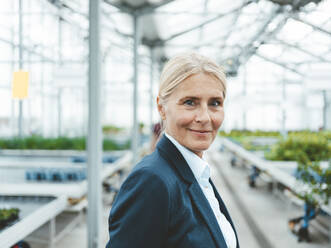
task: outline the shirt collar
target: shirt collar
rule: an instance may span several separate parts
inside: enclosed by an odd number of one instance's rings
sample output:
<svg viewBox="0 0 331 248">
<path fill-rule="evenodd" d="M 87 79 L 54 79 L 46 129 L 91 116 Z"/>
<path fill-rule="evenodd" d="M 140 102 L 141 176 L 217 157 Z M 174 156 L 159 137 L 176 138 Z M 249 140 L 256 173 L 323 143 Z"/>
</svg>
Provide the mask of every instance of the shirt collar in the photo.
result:
<svg viewBox="0 0 331 248">
<path fill-rule="evenodd" d="M 208 181 L 210 177 L 210 169 L 208 163 L 197 155 L 182 145 L 176 140 L 171 136 L 169 134 L 165 133 L 165 135 L 176 147 L 181 153 L 186 161 L 190 167 L 195 177 L 199 182 L 204 179 Z"/>
</svg>

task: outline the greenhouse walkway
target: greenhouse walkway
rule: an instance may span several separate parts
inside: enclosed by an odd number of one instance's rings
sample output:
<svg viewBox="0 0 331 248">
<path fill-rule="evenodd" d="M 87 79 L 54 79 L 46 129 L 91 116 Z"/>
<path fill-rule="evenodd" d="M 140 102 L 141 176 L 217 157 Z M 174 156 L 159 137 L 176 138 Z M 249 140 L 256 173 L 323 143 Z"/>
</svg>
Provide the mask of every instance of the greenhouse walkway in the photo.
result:
<svg viewBox="0 0 331 248">
<path fill-rule="evenodd" d="M 328 237 L 322 234 L 311 225 L 309 230 L 312 241 L 311 243 L 301 242 L 297 242 L 297 237 L 290 232 L 287 223 L 288 219 L 302 215 L 303 209 L 292 204 L 287 200 L 283 200 L 275 194 L 271 194 L 266 183 L 264 186 L 261 182 L 256 188 L 249 188 L 247 179 L 248 173 L 240 167 L 230 167 L 230 155 L 227 153 L 221 153 L 215 150 L 209 152 L 208 160 L 212 167 L 212 178 L 230 212 L 238 233 L 240 240 L 241 248 L 293 248 L 297 247 L 304 248 L 323 248 L 330 247 Z"/>
<path fill-rule="evenodd" d="M 287 225 L 287 219 L 302 215 L 302 209 L 286 201 L 279 198 L 279 196 L 272 194 L 268 191 L 267 186 L 260 183 L 253 189 L 248 186 L 247 179 L 247 172 L 239 167 L 230 167 L 230 154 L 218 152 L 217 145 L 210 149 L 206 157 L 211 167 L 212 178 L 230 212 L 239 236 L 241 248 L 316 248 L 329 248 L 330 244 L 327 237 L 319 232 L 312 226 L 310 227 L 311 243 L 297 242 L 297 237 L 292 234 Z M 77 247 L 87 247 L 87 229 L 84 217 L 83 222 L 78 226 L 67 236 L 55 243 L 54 248 Z M 105 245 L 108 239 L 107 226 L 107 220 L 109 212 L 109 206 L 104 206 L 103 223 L 103 241 Z M 43 248 L 48 246 L 30 242 L 32 248 Z M 47 233 L 47 227 L 44 227 L 44 232 Z"/>
</svg>

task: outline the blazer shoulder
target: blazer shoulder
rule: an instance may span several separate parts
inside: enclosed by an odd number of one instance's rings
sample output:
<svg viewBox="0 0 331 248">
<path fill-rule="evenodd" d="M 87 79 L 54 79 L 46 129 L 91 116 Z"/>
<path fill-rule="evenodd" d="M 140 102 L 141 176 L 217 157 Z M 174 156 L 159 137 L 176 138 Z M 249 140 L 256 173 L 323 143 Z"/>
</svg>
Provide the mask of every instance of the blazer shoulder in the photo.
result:
<svg viewBox="0 0 331 248">
<path fill-rule="evenodd" d="M 136 173 L 139 171 L 144 171 L 149 174 L 159 178 L 162 181 L 170 188 L 172 183 L 175 183 L 177 176 L 175 171 L 166 159 L 162 157 L 160 153 L 156 150 L 151 154 L 146 156 L 133 168 L 132 173 Z"/>
<path fill-rule="evenodd" d="M 110 240 L 107 247 L 162 247 L 167 237 L 166 236 L 172 209 L 172 201 L 167 181 L 161 174 L 162 169 L 155 165 L 155 159 L 150 158 L 144 159 L 135 166 L 123 183 L 116 197 L 110 212 L 109 219 L 109 232 Z M 137 222 L 140 226 L 137 230 Z M 146 233 L 151 234 L 146 237 Z"/>
</svg>

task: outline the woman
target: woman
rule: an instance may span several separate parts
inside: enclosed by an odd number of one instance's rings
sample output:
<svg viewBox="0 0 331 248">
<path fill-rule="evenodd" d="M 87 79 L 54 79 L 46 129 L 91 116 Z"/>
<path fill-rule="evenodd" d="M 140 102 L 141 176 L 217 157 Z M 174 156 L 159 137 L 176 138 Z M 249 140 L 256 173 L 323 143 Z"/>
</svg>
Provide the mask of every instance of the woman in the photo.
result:
<svg viewBox="0 0 331 248">
<path fill-rule="evenodd" d="M 230 248 L 239 248 L 238 240 L 234 226 L 223 202 L 209 176 L 209 165 L 203 159 L 203 152 L 209 148 L 215 138 L 224 118 L 223 102 L 226 94 L 225 75 L 222 69 L 215 63 L 206 57 L 193 53 L 187 53 L 176 56 L 166 64 L 161 75 L 161 80 L 157 103 L 164 130 L 164 134 L 158 143 L 155 151 L 138 163 L 123 184 L 112 207 L 109 218 L 109 231 L 110 239 L 106 247 L 117 248 Z"/>
</svg>

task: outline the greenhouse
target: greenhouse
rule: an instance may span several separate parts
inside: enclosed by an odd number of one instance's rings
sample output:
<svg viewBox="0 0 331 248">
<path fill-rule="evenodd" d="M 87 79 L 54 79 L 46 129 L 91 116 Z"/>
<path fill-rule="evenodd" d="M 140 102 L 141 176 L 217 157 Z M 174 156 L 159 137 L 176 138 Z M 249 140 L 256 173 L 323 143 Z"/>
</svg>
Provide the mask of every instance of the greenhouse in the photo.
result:
<svg viewBox="0 0 331 248">
<path fill-rule="evenodd" d="M 70 247 L 155 248 L 160 247 L 261 248 L 300 247 L 325 248 L 331 246 L 331 0 L 48 0 L 3 0 L 0 11 L 0 248 L 59 248 Z"/>
</svg>

